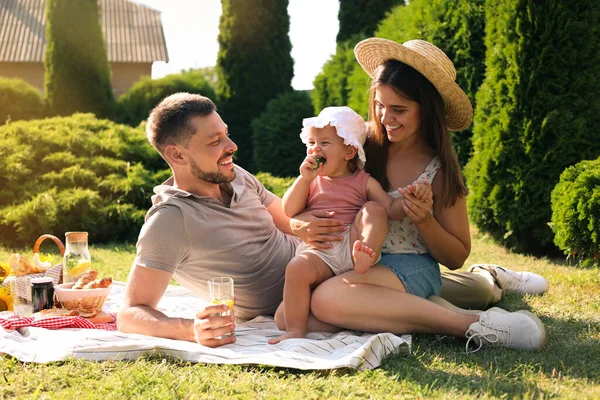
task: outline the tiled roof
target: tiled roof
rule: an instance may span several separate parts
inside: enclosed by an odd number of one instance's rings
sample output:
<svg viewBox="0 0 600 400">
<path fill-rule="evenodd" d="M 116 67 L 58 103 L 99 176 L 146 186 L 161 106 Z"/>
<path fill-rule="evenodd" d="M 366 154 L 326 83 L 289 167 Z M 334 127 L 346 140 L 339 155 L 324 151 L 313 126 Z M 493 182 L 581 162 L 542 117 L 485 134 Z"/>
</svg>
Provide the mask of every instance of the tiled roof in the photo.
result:
<svg viewBox="0 0 600 400">
<path fill-rule="evenodd" d="M 160 18 L 160 12 L 146 6 L 125 0 L 98 0 L 100 11 L 102 29 L 104 34 L 109 62 L 141 62 L 168 61 L 168 56 L 164 34 Z M 42 62 L 46 48 L 45 31 L 45 16 L 46 0 L 0 0 L 0 62 Z"/>
</svg>

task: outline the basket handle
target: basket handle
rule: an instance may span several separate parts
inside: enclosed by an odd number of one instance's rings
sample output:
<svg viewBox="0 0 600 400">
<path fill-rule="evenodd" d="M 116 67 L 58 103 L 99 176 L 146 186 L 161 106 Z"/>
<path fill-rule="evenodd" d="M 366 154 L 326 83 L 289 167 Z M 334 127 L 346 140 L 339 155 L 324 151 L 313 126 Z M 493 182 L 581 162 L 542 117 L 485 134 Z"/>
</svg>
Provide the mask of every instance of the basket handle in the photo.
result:
<svg viewBox="0 0 600 400">
<path fill-rule="evenodd" d="M 58 247 L 62 256 L 64 256 L 65 251 L 65 247 L 61 240 L 57 237 L 53 235 L 47 234 L 43 234 L 45 235 L 40 236 L 35 243 L 33 249 L 33 254 L 36 254 L 39 250 L 40 247 L 42 243 L 45 239 L 50 239 L 54 241 L 54 242 Z"/>
</svg>

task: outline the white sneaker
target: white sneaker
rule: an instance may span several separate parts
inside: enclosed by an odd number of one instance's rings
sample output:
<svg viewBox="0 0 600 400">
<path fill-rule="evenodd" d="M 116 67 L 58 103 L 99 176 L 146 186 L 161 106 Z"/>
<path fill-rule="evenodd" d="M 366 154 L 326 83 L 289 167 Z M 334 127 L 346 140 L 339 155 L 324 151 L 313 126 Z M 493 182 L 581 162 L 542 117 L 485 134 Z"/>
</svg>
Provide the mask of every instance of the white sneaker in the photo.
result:
<svg viewBox="0 0 600 400">
<path fill-rule="evenodd" d="M 490 273 L 495 279 L 501 289 L 506 293 L 533 294 L 543 294 L 548 290 L 549 284 L 547 280 L 540 275 L 530 272 L 518 272 L 493 264 L 474 264 L 467 270 L 470 272 L 476 272 L 479 270 L 484 270 Z"/>
<path fill-rule="evenodd" d="M 478 351 L 483 345 L 499 346 L 503 346 L 516 349 L 533 350 L 538 350 L 544 347 L 546 342 L 546 332 L 543 324 L 538 317 L 531 313 L 523 310 L 511 313 L 494 310 L 489 310 L 479 314 L 479 320 L 469 326 L 466 335 L 467 339 L 466 348 L 467 353 L 472 353 Z M 473 350 L 469 350 L 469 345 L 472 340 L 479 346 Z"/>
</svg>

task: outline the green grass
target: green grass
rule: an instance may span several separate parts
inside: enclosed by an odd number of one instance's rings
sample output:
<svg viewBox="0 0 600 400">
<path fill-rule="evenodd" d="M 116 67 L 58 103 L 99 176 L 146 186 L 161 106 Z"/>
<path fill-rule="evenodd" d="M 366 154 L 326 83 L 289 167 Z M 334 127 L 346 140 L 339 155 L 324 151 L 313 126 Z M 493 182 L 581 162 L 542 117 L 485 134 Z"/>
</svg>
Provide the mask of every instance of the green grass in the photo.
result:
<svg viewBox="0 0 600 400">
<path fill-rule="evenodd" d="M 600 398 L 600 277 L 598 269 L 579 269 L 565 265 L 562 261 L 513 254 L 474 232 L 473 251 L 466 265 L 481 262 L 492 262 L 511 268 L 534 271 L 547 277 L 550 282 L 550 291 L 542 297 L 507 295 L 499 305 L 509 310 L 528 309 L 536 313 L 547 326 L 548 344 L 544 350 L 537 352 L 524 352 L 498 348 L 485 348 L 474 354 L 465 355 L 463 340 L 440 336 L 416 334 L 413 339 L 413 356 L 391 356 L 377 370 L 358 372 L 345 370 L 307 372 L 257 366 L 225 366 L 186 363 L 166 357 L 148 356 L 132 362 L 94 362 L 75 360 L 44 365 L 21 363 L 8 356 L 0 357 L 0 398 L 101 398 L 105 399 L 142 398 L 226 398 L 312 399 L 329 398 L 343 399 L 434 398 L 561 398 L 584 399 Z M 136 250 L 133 245 L 91 246 L 93 261 L 103 276 L 109 275 L 118 280 L 125 280 Z M 12 251 L 0 248 L 0 261 L 4 261 Z M 30 250 L 23 250 L 23 254 L 30 255 Z M 48 252 L 55 251 L 48 245 Z"/>
</svg>

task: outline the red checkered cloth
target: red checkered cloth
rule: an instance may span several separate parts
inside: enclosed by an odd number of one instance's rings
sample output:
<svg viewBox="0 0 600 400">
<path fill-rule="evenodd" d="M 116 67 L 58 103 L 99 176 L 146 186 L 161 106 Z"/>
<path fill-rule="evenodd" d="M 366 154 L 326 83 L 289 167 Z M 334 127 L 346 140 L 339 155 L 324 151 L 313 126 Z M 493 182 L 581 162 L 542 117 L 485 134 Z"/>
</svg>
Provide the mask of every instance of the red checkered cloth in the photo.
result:
<svg viewBox="0 0 600 400">
<path fill-rule="evenodd" d="M 20 317 L 16 314 L 12 314 L 7 317 L 0 317 L 0 326 L 7 330 L 14 330 L 25 327 L 39 327 L 53 330 L 67 328 L 100 329 L 110 331 L 117 331 L 116 323 L 104 323 L 94 324 L 82 317 L 76 316 L 60 316 L 40 318 L 37 319 L 32 316 Z"/>
</svg>

